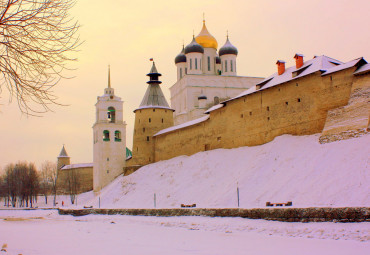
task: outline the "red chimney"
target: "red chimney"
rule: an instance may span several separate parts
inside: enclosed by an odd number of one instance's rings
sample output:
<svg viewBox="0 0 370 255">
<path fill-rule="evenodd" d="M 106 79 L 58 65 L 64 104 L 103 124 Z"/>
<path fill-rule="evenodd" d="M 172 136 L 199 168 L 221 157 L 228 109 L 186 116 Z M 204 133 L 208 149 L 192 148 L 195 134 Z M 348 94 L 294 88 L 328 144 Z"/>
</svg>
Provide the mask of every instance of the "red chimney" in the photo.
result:
<svg viewBox="0 0 370 255">
<path fill-rule="evenodd" d="M 278 75 L 280 75 L 284 73 L 285 71 L 285 61 L 279 60 L 276 62 L 278 69 Z"/>
<path fill-rule="evenodd" d="M 294 57 L 296 61 L 296 67 L 297 69 L 303 66 L 303 55 L 301 54 L 296 53 Z"/>
</svg>

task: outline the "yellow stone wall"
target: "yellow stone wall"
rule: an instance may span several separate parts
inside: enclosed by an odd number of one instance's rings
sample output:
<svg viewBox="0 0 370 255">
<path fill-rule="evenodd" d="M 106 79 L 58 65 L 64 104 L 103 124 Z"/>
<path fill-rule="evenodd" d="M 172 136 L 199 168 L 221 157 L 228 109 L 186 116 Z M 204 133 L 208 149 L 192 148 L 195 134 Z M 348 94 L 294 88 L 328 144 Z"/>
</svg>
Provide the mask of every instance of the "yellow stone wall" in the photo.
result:
<svg viewBox="0 0 370 255">
<path fill-rule="evenodd" d="M 227 102 L 225 107 L 211 112 L 209 119 L 199 124 L 156 136 L 155 141 L 155 161 L 169 159 L 181 155 L 190 155 L 207 149 L 226 148 L 233 148 L 241 146 L 252 146 L 266 143 L 283 134 L 302 135 L 307 135 L 321 132 L 324 127 L 328 111 L 335 108 L 347 105 L 351 92 L 354 76 L 355 67 L 324 76 L 319 72 L 276 86 Z"/>
<path fill-rule="evenodd" d="M 154 144 L 153 135 L 159 131 L 168 127 L 173 126 L 173 111 L 168 109 L 156 108 L 148 108 L 144 109 L 140 109 L 135 111 L 135 120 L 133 142 L 132 155 L 132 159 L 127 162 L 128 166 L 139 165 L 145 165 L 150 163 L 155 162 L 154 148 Z"/>
<path fill-rule="evenodd" d="M 78 194 L 79 193 L 90 191 L 93 189 L 93 167 L 78 167 L 80 168 L 75 168 L 59 170 L 58 174 L 57 185 L 57 190 L 59 194 L 68 194 L 68 175 L 70 171 L 76 171 L 79 177 L 80 187 Z"/>
</svg>

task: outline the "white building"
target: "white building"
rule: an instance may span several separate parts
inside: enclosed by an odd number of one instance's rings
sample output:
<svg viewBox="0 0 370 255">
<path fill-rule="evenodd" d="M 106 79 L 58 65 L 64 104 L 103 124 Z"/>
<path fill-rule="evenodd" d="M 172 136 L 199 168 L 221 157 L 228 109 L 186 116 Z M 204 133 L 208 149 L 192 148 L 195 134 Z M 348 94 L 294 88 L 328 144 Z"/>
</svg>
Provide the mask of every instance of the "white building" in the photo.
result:
<svg viewBox="0 0 370 255">
<path fill-rule="evenodd" d="M 237 59 L 238 51 L 236 47 L 231 44 L 228 37 L 224 45 L 220 48 L 217 54 L 218 44 L 215 38 L 209 33 L 203 19 L 203 26 L 201 31 L 198 36 L 194 37 L 190 44 L 183 48 L 181 52 L 175 57 L 175 64 L 177 68 L 177 82 L 170 88 L 171 98 L 171 108 L 175 110 L 174 115 L 174 124 L 177 125 L 197 118 L 203 115 L 205 110 L 215 104 L 225 99 L 231 98 L 248 89 L 263 79 L 254 77 L 242 76 L 237 76 Z"/>
<path fill-rule="evenodd" d="M 93 187 L 94 191 L 99 191 L 104 187 L 115 179 L 119 175 L 123 173 L 123 167 L 125 167 L 126 151 L 126 123 L 123 119 L 123 101 L 114 94 L 114 90 L 110 84 L 110 72 L 108 75 L 108 87 L 104 89 L 104 95 L 97 98 L 96 109 L 96 121 L 93 127 Z"/>
</svg>

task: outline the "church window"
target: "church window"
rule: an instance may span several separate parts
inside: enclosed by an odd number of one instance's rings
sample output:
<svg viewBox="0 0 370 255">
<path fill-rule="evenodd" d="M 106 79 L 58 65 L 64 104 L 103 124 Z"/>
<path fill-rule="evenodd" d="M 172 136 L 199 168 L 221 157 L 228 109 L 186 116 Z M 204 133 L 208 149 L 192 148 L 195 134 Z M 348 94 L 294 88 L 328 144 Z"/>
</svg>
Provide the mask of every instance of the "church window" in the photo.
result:
<svg viewBox="0 0 370 255">
<path fill-rule="evenodd" d="M 241 118 L 243 118 L 243 114 L 241 114 Z"/>
<path fill-rule="evenodd" d="M 107 161 L 109 161 L 109 158 L 107 158 Z"/>
<path fill-rule="evenodd" d="M 164 120 L 164 119 L 162 118 L 161 120 L 163 124 Z"/>
<path fill-rule="evenodd" d="M 199 63 L 200 69 L 202 69 L 202 62 L 200 58 Z"/>
<path fill-rule="evenodd" d="M 214 104 L 219 104 L 219 97 L 215 96 L 214 99 Z"/>
<path fill-rule="evenodd" d="M 332 81 L 332 76 L 330 76 L 330 81 Z"/>
<path fill-rule="evenodd" d="M 298 83 L 296 83 L 296 86 L 298 86 Z"/>
<path fill-rule="evenodd" d="M 147 141 L 149 141 L 149 136 L 147 136 Z"/>
<path fill-rule="evenodd" d="M 231 72 L 233 72 L 233 61 L 231 59 L 230 62 Z"/>
<path fill-rule="evenodd" d="M 192 70 L 192 59 L 190 59 L 190 70 Z"/>
<path fill-rule="evenodd" d="M 115 141 L 117 142 L 121 142 L 121 132 L 117 130 L 115 132 Z"/>
<path fill-rule="evenodd" d="M 151 122 L 151 118 L 149 118 L 149 124 Z"/>
<path fill-rule="evenodd" d="M 217 141 L 220 142 L 221 141 L 221 137 L 217 137 Z"/>
<path fill-rule="evenodd" d="M 299 98 L 298 97 L 297 102 L 301 102 L 301 99 Z"/>
<path fill-rule="evenodd" d="M 198 67 L 197 57 L 196 59 L 195 57 L 195 69 L 199 68 Z"/>
<path fill-rule="evenodd" d="M 187 74 L 187 68 L 185 68 L 185 74 Z"/>
<path fill-rule="evenodd" d="M 155 112 L 155 109 L 153 109 L 153 112 Z"/>
<path fill-rule="evenodd" d="M 108 110 L 107 114 L 108 116 L 108 121 L 111 123 L 115 123 L 115 108 L 113 107 L 109 107 Z"/>
<path fill-rule="evenodd" d="M 145 128 L 143 128 L 143 133 L 145 133 Z"/>
<path fill-rule="evenodd" d="M 109 174 L 109 170 L 107 170 L 107 174 Z"/>
<path fill-rule="evenodd" d="M 252 115 L 252 111 L 248 113 L 250 114 L 249 115 L 251 116 Z"/>
<path fill-rule="evenodd" d="M 227 60 L 224 61 L 225 67 L 225 72 L 227 72 Z"/>
<path fill-rule="evenodd" d="M 288 105 L 288 101 L 286 101 L 285 104 Z"/>
<path fill-rule="evenodd" d="M 267 111 L 271 110 L 270 109 L 268 105 L 267 107 Z"/>
<path fill-rule="evenodd" d="M 138 151 L 138 146 L 137 148 L 137 153 Z"/>
<path fill-rule="evenodd" d="M 208 55 L 207 60 L 208 71 L 210 71 L 210 55 L 209 57 Z"/>
<path fill-rule="evenodd" d="M 109 141 L 110 140 L 109 135 L 109 131 L 108 130 L 104 130 L 103 133 L 103 141 Z"/>
<path fill-rule="evenodd" d="M 182 68 L 180 68 L 180 78 L 182 78 Z"/>
<path fill-rule="evenodd" d="M 270 117 L 267 117 L 268 122 L 270 119 Z"/>
</svg>

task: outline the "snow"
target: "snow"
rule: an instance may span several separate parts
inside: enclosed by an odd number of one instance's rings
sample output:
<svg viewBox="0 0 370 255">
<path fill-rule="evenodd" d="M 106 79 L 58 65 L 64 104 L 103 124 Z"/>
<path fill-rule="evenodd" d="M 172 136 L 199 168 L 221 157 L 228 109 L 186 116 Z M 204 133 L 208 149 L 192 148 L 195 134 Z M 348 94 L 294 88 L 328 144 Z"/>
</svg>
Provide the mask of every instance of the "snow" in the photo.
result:
<svg viewBox="0 0 370 255">
<path fill-rule="evenodd" d="M 215 105 L 210 108 L 206 111 L 204 113 L 206 114 L 218 109 L 224 107 L 224 104 L 220 103 L 220 104 Z"/>
<path fill-rule="evenodd" d="M 350 68 L 356 65 L 359 61 L 363 59 L 364 58 L 358 58 L 356 59 L 343 64 L 333 67 L 329 69 L 321 75 L 323 76 L 339 71 Z"/>
<path fill-rule="evenodd" d="M 270 143 L 259 146 L 230 149 L 220 149 L 198 153 L 191 156 L 182 156 L 148 165 L 141 168 L 133 174 L 124 177 L 120 176 L 103 190 L 99 196 L 102 208 L 153 208 L 154 204 L 153 198 L 155 192 L 157 208 L 179 208 L 181 204 L 191 204 L 196 203 L 199 208 L 212 208 L 237 207 L 237 182 L 240 190 L 240 206 L 244 208 L 265 208 L 265 202 L 283 202 L 292 201 L 294 207 L 316 207 L 370 206 L 370 173 L 369 169 L 370 141 L 370 134 L 358 138 L 323 144 L 318 143 L 320 134 L 307 136 L 295 136 L 285 135 L 278 137 Z M 86 203 L 98 208 L 98 196 Z"/>
<path fill-rule="evenodd" d="M 275 86 L 289 81 L 294 80 L 313 73 L 319 71 L 325 71 L 338 65 L 344 64 L 339 61 L 329 57 L 322 55 L 323 56 L 318 56 L 310 60 L 304 62 L 303 66 L 297 69 L 295 65 L 287 68 L 283 74 L 279 75 L 277 72 L 266 78 L 259 83 L 255 86 L 253 86 L 249 89 L 243 92 L 237 96 L 226 101 L 225 102 L 233 100 L 255 92 Z M 293 73 L 297 71 L 301 71 L 297 76 L 293 77 Z M 257 87 L 259 84 L 264 85 L 259 90 Z"/>
<path fill-rule="evenodd" d="M 72 164 L 64 166 L 61 170 L 73 169 L 78 168 L 93 167 L 93 163 L 81 163 L 77 164 Z"/>
<path fill-rule="evenodd" d="M 170 132 L 190 126 L 198 124 L 205 121 L 209 118 L 209 115 L 208 115 L 200 118 L 183 123 L 179 125 L 174 126 L 169 128 L 164 129 L 155 134 L 154 136 L 157 136 L 166 133 Z"/>
<path fill-rule="evenodd" d="M 370 135 L 326 144 L 318 144 L 319 134 L 309 136 L 297 136 L 284 135 L 267 144 L 253 147 L 243 147 L 232 149 L 221 149 L 198 153 L 192 156 L 183 156 L 145 166 L 129 176 L 120 177 L 97 194 L 90 192 L 78 195 L 78 205 L 71 205 L 68 196 L 58 196 L 59 206 L 63 200 L 67 208 L 80 208 L 84 205 L 97 205 L 100 196 L 102 208 L 117 208 L 130 207 L 153 208 L 153 194 L 157 195 L 157 207 L 179 207 L 180 203 L 197 203 L 197 207 L 236 207 L 236 184 L 240 188 L 241 208 L 264 207 L 266 201 L 277 202 L 293 201 L 295 207 L 322 206 L 370 206 L 369 179 Z M 15 255 L 20 254 L 35 255 L 54 254 L 128 254 L 132 255 L 151 254 L 201 255 L 288 254 L 329 254 L 344 255 L 353 254 L 366 255 L 370 248 L 370 222 L 354 223 L 336 223 L 330 222 L 308 223 L 293 223 L 239 218 L 203 217 L 163 217 L 104 215 L 90 215 L 78 217 L 67 215 L 59 215 L 56 209 L 30 210 L 5 209 L 1 206 L 0 213 L 0 245 L 7 248 L 0 254 Z M 43 198 L 38 198 L 38 207 L 44 207 Z"/>
<path fill-rule="evenodd" d="M 293 254 L 331 254 L 342 255 L 355 254 L 364 255 L 368 253 L 370 247 L 369 236 L 370 223 L 298 223 L 276 222 L 235 218 L 185 217 L 153 217 L 109 215 L 91 215 L 79 217 L 60 215 L 55 210 L 19 211 L 0 210 L 0 246 L 7 244 L 6 252 L 0 253 L 11 255 L 24 254 L 28 255 L 61 254 L 122 254 L 139 255 L 143 254 L 162 255 L 172 254 L 181 255 L 207 255 L 211 254 L 220 255 L 237 255 L 252 254 L 257 255 L 274 254 L 278 255 Z"/>
<path fill-rule="evenodd" d="M 369 63 L 362 66 L 355 71 L 354 73 L 355 75 L 362 74 L 369 71 L 370 69 L 370 64 Z"/>
</svg>

